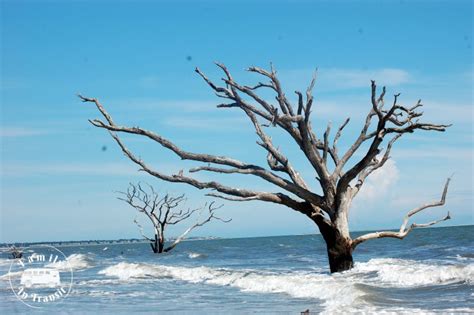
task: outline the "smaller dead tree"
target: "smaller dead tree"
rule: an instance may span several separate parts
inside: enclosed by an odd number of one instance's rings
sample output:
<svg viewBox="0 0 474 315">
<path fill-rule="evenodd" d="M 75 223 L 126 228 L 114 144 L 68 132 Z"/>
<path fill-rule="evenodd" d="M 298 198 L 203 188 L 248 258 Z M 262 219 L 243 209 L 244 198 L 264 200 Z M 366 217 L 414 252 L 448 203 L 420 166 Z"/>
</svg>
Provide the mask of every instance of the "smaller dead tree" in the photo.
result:
<svg viewBox="0 0 474 315">
<path fill-rule="evenodd" d="M 152 222 L 154 229 L 154 238 L 147 237 L 143 231 L 143 227 L 135 217 L 134 222 L 138 227 L 142 236 L 149 241 L 152 249 L 154 253 L 161 253 L 170 251 L 178 245 L 190 232 L 196 228 L 204 225 L 214 219 L 226 223 L 232 220 L 225 220 L 216 216 L 214 212 L 223 205 L 216 206 L 214 202 L 206 203 L 203 207 L 183 209 L 180 205 L 186 200 L 184 194 L 174 197 L 168 194 L 162 197 L 155 191 L 151 185 L 146 184 L 146 188 L 141 183 L 135 184 L 130 183 L 126 192 L 118 192 L 122 195 L 118 199 L 122 200 L 134 208 L 140 213 L 142 213 Z M 167 226 L 178 224 L 191 217 L 198 212 L 199 217 L 196 223 L 188 228 L 168 246 L 165 248 L 165 230 Z"/>
</svg>

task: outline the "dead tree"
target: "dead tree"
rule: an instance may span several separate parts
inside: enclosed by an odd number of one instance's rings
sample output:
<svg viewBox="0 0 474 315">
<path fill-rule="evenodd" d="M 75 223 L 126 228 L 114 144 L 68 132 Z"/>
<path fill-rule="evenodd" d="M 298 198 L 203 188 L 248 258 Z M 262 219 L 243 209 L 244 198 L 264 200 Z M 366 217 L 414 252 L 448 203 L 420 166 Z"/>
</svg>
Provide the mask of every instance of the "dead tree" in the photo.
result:
<svg viewBox="0 0 474 315">
<path fill-rule="evenodd" d="M 427 208 L 444 204 L 449 181 L 445 185 L 443 195 L 440 202 L 428 204 L 408 212 L 399 232 L 385 232 L 373 233 L 352 239 L 349 232 L 348 221 L 349 210 L 353 199 L 358 193 L 369 175 L 384 165 L 389 158 L 392 147 L 401 136 L 420 130 L 444 132 L 449 125 L 420 122 L 423 112 L 418 111 L 422 105 L 421 100 L 412 106 L 404 106 L 399 103 L 399 94 L 394 95 L 393 103 L 387 105 L 385 100 L 386 88 L 378 90 L 375 81 L 371 82 L 371 105 L 357 139 L 345 152 L 340 152 L 337 145 L 344 129 L 349 122 L 349 117 L 337 128 L 334 137 L 330 140 L 331 124 L 327 125 L 322 135 L 313 128 L 310 118 L 314 101 L 312 93 L 316 79 L 315 75 L 304 93 L 296 91 L 296 105 L 292 104 L 284 92 L 274 69 L 267 70 L 252 66 L 247 70 L 267 80 L 252 86 L 242 85 L 234 80 L 228 69 L 222 64 L 216 64 L 223 72 L 223 85 L 216 84 L 197 68 L 196 72 L 225 103 L 217 105 L 218 108 L 242 110 L 249 119 L 259 139 L 258 143 L 267 153 L 267 167 L 250 164 L 229 157 L 189 152 L 182 149 L 169 140 L 156 133 L 137 127 L 122 126 L 116 123 L 97 99 L 79 95 L 82 101 L 94 103 L 106 121 L 95 119 L 90 121 L 94 126 L 108 130 L 125 155 L 144 171 L 159 179 L 171 182 L 188 184 L 200 189 L 213 190 L 207 195 L 235 201 L 250 201 L 257 200 L 284 205 L 305 215 L 317 225 L 326 243 L 331 273 L 347 270 L 353 266 L 352 252 L 357 245 L 369 239 L 384 237 L 404 238 L 413 228 L 435 224 L 440 221 L 449 219 L 449 214 L 440 220 L 424 224 L 413 224 L 406 229 L 408 218 Z M 130 151 L 119 137 L 119 133 L 133 134 L 150 138 L 182 159 L 204 163 L 192 169 L 188 173 L 168 174 L 157 171 Z M 321 187 L 322 195 L 312 191 L 294 166 L 267 134 L 264 127 L 279 128 L 293 140 L 311 165 L 318 183 Z M 287 193 L 253 190 L 224 185 L 215 181 L 201 181 L 188 174 L 202 171 L 227 174 L 247 174 L 261 178 Z M 275 101 L 270 101 L 260 96 L 258 92 L 265 89 L 275 94 Z M 385 149 L 380 146 L 387 141 Z"/>
<path fill-rule="evenodd" d="M 118 192 L 122 195 L 118 199 L 122 200 L 147 217 L 153 225 L 154 231 L 154 238 L 147 237 L 143 231 L 143 227 L 135 217 L 134 222 L 138 227 L 143 238 L 149 241 L 152 249 L 154 253 L 161 253 L 170 251 L 178 245 L 190 232 L 196 228 L 204 225 L 212 220 L 218 220 L 226 223 L 231 221 L 222 219 L 216 216 L 214 212 L 223 206 L 215 206 L 214 202 L 205 205 L 204 207 L 192 209 L 178 209 L 185 200 L 184 194 L 174 197 L 167 194 L 160 198 L 159 194 L 149 184 L 145 189 L 141 183 L 135 184 L 130 183 L 126 192 Z M 167 226 L 178 224 L 191 217 L 197 212 L 201 213 L 207 211 L 206 215 L 188 228 L 168 246 L 165 248 L 165 230 Z"/>
</svg>

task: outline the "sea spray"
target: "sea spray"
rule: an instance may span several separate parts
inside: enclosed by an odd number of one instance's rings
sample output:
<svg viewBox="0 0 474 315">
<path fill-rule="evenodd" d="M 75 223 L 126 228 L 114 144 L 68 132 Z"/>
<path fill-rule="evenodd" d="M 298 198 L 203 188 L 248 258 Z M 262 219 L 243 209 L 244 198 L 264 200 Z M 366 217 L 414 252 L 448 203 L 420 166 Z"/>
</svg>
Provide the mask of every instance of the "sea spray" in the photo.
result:
<svg viewBox="0 0 474 315">
<path fill-rule="evenodd" d="M 92 258 L 83 254 L 79 254 L 75 253 L 76 254 L 72 254 L 67 257 L 66 261 L 61 261 L 54 263 L 48 264 L 47 267 L 55 268 L 61 270 L 68 270 L 66 269 L 71 268 L 74 270 L 82 270 L 93 267 L 94 265 Z"/>
</svg>

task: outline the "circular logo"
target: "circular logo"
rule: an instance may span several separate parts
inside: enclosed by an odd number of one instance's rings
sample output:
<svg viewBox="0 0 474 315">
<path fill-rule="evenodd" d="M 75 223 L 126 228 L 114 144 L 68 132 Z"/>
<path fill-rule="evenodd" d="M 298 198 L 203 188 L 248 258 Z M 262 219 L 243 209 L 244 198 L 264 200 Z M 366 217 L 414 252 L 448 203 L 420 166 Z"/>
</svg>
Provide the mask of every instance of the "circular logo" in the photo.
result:
<svg viewBox="0 0 474 315">
<path fill-rule="evenodd" d="M 73 276 L 73 271 L 66 256 L 58 249 L 53 246 L 47 245 L 30 246 L 16 252 L 16 258 L 12 260 L 8 274 L 11 288 L 16 297 L 27 306 L 35 308 L 42 308 L 49 304 L 61 302 L 68 296 L 72 288 Z"/>
</svg>

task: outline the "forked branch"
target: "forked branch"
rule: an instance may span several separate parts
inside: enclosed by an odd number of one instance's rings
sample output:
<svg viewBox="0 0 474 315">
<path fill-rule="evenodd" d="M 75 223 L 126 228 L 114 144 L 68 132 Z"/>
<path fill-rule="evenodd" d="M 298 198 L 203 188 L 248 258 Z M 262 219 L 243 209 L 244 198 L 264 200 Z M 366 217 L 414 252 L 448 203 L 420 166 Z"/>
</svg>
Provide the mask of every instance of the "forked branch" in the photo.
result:
<svg viewBox="0 0 474 315">
<path fill-rule="evenodd" d="M 403 135 L 419 130 L 444 131 L 449 125 L 428 123 L 419 121 L 423 113 L 418 111 L 422 105 L 420 100 L 413 106 L 404 106 L 399 104 L 399 94 L 395 94 L 391 106 L 385 106 L 385 86 L 379 92 L 375 81 L 371 81 L 371 107 L 360 133 L 354 143 L 340 157 L 337 145 L 344 129 L 349 122 L 349 117 L 340 125 L 331 141 L 330 124 L 322 135 L 312 127 L 311 117 L 312 109 L 315 104 L 313 95 L 316 79 L 315 74 L 304 93 L 295 90 L 298 104 L 294 107 L 286 96 L 273 66 L 268 70 L 257 67 L 249 67 L 249 71 L 264 79 L 252 87 L 236 82 L 227 67 L 220 63 L 215 63 L 223 71 L 222 84 L 215 83 L 199 69 L 195 70 L 208 86 L 221 98 L 226 101 L 217 108 L 237 108 L 243 111 L 252 124 L 259 139 L 257 143 L 265 150 L 267 166 L 263 167 L 227 157 L 185 151 L 174 143 L 158 134 L 138 127 L 121 126 L 115 123 L 109 114 L 97 99 L 78 95 L 83 102 L 94 103 L 105 120 L 95 119 L 90 121 L 94 126 L 108 130 L 125 155 L 144 171 L 160 179 L 171 182 L 188 184 L 200 189 L 211 189 L 213 194 L 225 199 L 242 201 L 255 200 L 265 201 L 285 205 L 308 216 L 313 219 L 315 214 L 328 215 L 332 220 L 336 219 L 342 202 L 348 197 L 353 198 L 371 173 L 384 165 L 388 159 L 393 143 Z M 152 168 L 130 151 L 119 137 L 120 133 L 133 134 L 150 138 L 182 159 L 203 163 L 192 168 L 188 174 L 181 170 L 178 174 L 169 175 Z M 265 127 L 279 128 L 292 138 L 305 158 L 313 168 L 309 177 L 317 179 L 322 193 L 316 193 L 310 188 L 312 183 L 307 183 L 286 156 L 267 133 Z M 189 173 L 203 171 L 226 174 L 244 174 L 259 177 L 285 193 L 258 191 L 227 186 L 215 181 L 204 182 L 191 177 Z M 389 134 L 393 134 L 380 161 L 378 160 L 382 144 Z M 274 94 L 274 100 L 269 100 L 259 95 L 262 88 Z M 359 152 L 367 141 L 368 149 L 364 152 Z M 333 163 L 334 167 L 331 173 L 328 163 Z M 351 161 L 356 156 L 361 156 L 358 161 Z M 353 188 L 351 183 L 356 179 L 356 183 Z"/>
<path fill-rule="evenodd" d="M 374 80 L 371 83 L 371 93 L 372 107 L 366 118 L 365 123 L 358 138 L 356 140 L 339 161 L 331 177 L 335 180 L 340 177 L 337 187 L 337 195 L 343 194 L 348 188 L 351 181 L 357 177 L 359 178 L 357 190 L 363 183 L 363 181 L 368 174 L 364 172 L 371 169 L 377 156 L 381 151 L 380 146 L 388 134 L 395 133 L 397 136 L 389 143 L 388 154 L 394 141 L 404 134 L 413 132 L 417 130 L 444 131 L 452 125 L 425 123 L 420 122 L 418 118 L 423 115 L 415 110 L 422 106 L 420 99 L 413 107 L 409 108 L 402 106 L 398 103 L 399 93 L 394 95 L 393 105 L 387 110 L 383 109 L 386 90 L 384 86 L 380 95 L 377 95 L 377 87 Z M 364 142 L 371 140 L 369 148 L 360 160 L 346 172 L 343 172 L 343 168 L 359 149 Z M 377 124 L 374 131 L 369 132 L 373 117 L 377 117 Z M 383 165 L 383 162 L 375 169 Z M 403 116 L 407 118 L 400 119 Z"/>
<path fill-rule="evenodd" d="M 303 200 L 307 200 L 324 208 L 324 203 L 322 197 L 309 191 L 305 183 L 288 161 L 273 145 L 268 137 L 264 134 L 252 113 L 248 112 L 252 117 L 254 124 L 258 131 L 267 148 L 284 166 L 286 171 L 293 180 L 293 183 L 280 177 L 274 173 L 256 165 L 248 164 L 228 157 L 188 152 L 183 150 L 170 141 L 155 133 L 138 127 L 129 127 L 119 126 L 115 124 L 108 113 L 102 105 L 97 99 L 90 98 L 79 95 L 83 102 L 91 102 L 95 104 L 99 111 L 106 119 L 106 123 L 97 119 L 89 121 L 95 126 L 109 130 L 111 135 L 127 157 L 141 167 L 142 170 L 156 177 L 166 181 L 186 183 L 200 189 L 214 189 L 222 193 L 234 196 L 240 197 L 244 200 L 249 197 L 260 200 L 283 204 L 288 206 L 296 210 L 301 211 L 300 202 L 280 193 L 257 192 L 245 189 L 236 188 L 225 186 L 215 181 L 209 182 L 202 182 L 181 173 L 173 175 L 166 175 L 151 168 L 143 161 L 135 156 L 125 145 L 115 132 L 120 132 L 145 136 L 157 142 L 164 147 L 172 151 L 182 159 L 193 160 L 199 162 L 203 162 L 223 165 L 233 167 L 235 171 L 226 171 L 223 169 L 222 173 L 237 173 L 254 175 L 262 178 L 269 182 L 294 194 Z M 193 170 L 202 170 L 205 168 L 195 168 Z"/>
<path fill-rule="evenodd" d="M 448 210 L 447 215 L 440 219 L 425 223 L 420 224 L 414 223 L 407 227 L 409 219 L 416 214 L 428 208 L 435 207 L 444 206 L 448 189 L 451 178 L 448 178 L 444 187 L 442 195 L 440 200 L 425 204 L 419 207 L 415 208 L 408 212 L 404 218 L 403 222 L 398 232 L 390 231 L 375 232 L 366 234 L 361 236 L 357 238 L 352 241 L 352 248 L 354 248 L 361 243 L 371 239 L 384 238 L 386 237 L 402 239 L 408 235 L 413 229 L 420 227 L 426 227 L 434 225 L 440 222 L 445 221 L 451 218 Z"/>
</svg>

